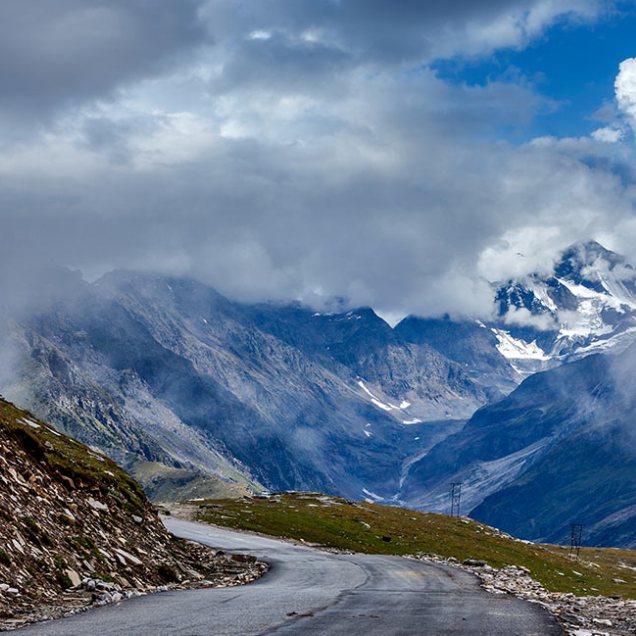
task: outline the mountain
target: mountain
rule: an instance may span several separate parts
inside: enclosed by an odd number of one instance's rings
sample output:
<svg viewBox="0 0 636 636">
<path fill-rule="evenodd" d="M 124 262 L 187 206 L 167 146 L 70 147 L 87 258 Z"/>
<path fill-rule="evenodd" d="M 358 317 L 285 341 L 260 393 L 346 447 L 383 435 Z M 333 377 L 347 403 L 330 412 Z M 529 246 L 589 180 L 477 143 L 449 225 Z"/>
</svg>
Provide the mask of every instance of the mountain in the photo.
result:
<svg viewBox="0 0 636 636">
<path fill-rule="evenodd" d="M 172 276 L 116 271 L 91 284 L 66 269 L 35 276 L 28 286 L 28 302 L 0 292 L 0 390 L 12 400 L 57 425 L 62 430 L 111 457 L 139 478 L 149 493 L 159 498 L 239 495 L 255 488 L 314 490 L 346 496 L 445 510 L 449 480 L 465 481 L 464 509 L 479 509 L 548 454 L 578 421 L 571 418 L 559 390 L 528 391 L 544 377 L 537 372 L 560 367 L 581 360 L 582 376 L 562 376 L 581 400 L 594 389 L 585 382 L 595 382 L 594 352 L 619 353 L 628 349 L 636 333 L 636 271 L 620 256 L 591 241 L 567 248 L 546 271 L 493 285 L 494 310 L 489 318 L 406 318 L 393 328 L 369 308 L 318 312 L 301 304 L 243 303 L 230 300 L 201 282 Z M 546 525 L 518 530 L 527 536 L 551 538 L 556 528 Z M 525 424 L 508 419 L 507 400 L 519 400 L 513 411 Z"/>
<path fill-rule="evenodd" d="M 426 343 L 463 366 L 468 374 L 486 381 L 505 392 L 528 375 L 592 353 L 624 349 L 636 339 L 636 270 L 621 256 L 605 248 L 595 241 L 574 244 L 566 249 L 546 271 L 499 283 L 493 283 L 494 315 L 484 320 L 425 319 L 409 316 L 396 326 L 396 331 L 410 342 Z"/>
<path fill-rule="evenodd" d="M 505 399 L 479 410 L 458 433 L 445 439 L 412 467 L 400 493 L 404 501 L 419 508 L 447 511 L 449 503 L 449 483 L 462 482 L 462 509 L 474 518 L 533 541 L 568 542 L 571 522 L 584 523 L 586 544 L 636 548 L 636 344 L 615 356 L 596 354 L 529 377 Z"/>
<path fill-rule="evenodd" d="M 492 398 L 493 392 L 429 345 L 406 342 L 369 308 L 322 315 L 299 305 L 245 304 L 229 301 L 209 287 L 189 279 L 116 271 L 91 285 L 68 272 L 62 272 L 39 293 L 26 312 L 9 311 L 5 348 L 13 362 L 0 384 L 6 395 L 55 423 L 66 432 L 108 454 L 139 477 L 150 492 L 167 493 L 166 481 L 191 495 L 214 495 L 225 488 L 317 489 L 352 497 L 391 498 L 399 487 L 403 462 L 456 429 L 459 422 Z"/>
<path fill-rule="evenodd" d="M 0 586 L 0 630 L 18 627 L 25 622 L 58 616 L 91 605 L 101 605 L 166 586 L 233 585 L 258 577 L 263 568 L 262 564 L 238 560 L 206 548 L 177 539 L 168 533 L 140 487 L 113 462 L 100 454 L 59 433 L 56 429 L 0 398 Z"/>
</svg>

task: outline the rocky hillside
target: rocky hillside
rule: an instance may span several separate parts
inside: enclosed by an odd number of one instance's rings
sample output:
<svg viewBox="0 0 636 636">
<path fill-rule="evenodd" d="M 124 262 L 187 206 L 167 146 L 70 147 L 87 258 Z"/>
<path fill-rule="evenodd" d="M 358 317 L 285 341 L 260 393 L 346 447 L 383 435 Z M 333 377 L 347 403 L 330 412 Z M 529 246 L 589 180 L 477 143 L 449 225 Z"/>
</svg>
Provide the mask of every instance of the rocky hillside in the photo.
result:
<svg viewBox="0 0 636 636">
<path fill-rule="evenodd" d="M 634 417 L 636 410 L 636 345 L 617 355 L 593 355 L 529 377 L 509 397 L 478 411 L 462 430 L 434 447 L 424 459 L 413 464 L 403 486 L 402 497 L 421 509 L 446 511 L 448 507 L 448 483 L 463 482 L 462 509 L 473 517 L 526 539 L 559 543 L 568 543 L 571 522 L 585 524 L 585 545 L 636 547 L 636 432 Z"/>
<path fill-rule="evenodd" d="M 237 585 L 259 576 L 264 566 L 241 557 L 232 557 L 175 538 L 167 532 L 139 485 L 109 459 L 61 434 L 53 428 L 0 398 L 0 629 L 16 627 L 30 620 L 38 620 L 165 587 Z"/>
</svg>

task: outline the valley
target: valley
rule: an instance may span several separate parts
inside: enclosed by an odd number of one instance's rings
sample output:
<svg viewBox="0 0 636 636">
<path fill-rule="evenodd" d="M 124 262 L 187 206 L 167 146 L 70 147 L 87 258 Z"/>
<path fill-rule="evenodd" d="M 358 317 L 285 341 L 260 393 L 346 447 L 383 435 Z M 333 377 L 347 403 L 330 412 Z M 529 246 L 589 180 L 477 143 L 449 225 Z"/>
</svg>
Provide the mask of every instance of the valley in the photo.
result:
<svg viewBox="0 0 636 636">
<path fill-rule="evenodd" d="M 623 258 L 592 242 L 571 247 L 558 257 L 551 273 L 493 284 L 494 314 L 490 319 L 406 317 L 393 328 L 369 308 L 319 312 L 299 304 L 248 304 L 231 301 L 197 281 L 142 273 L 113 272 L 91 284 L 63 269 L 38 279 L 36 300 L 5 308 L 0 392 L 58 426 L 61 430 L 105 453 L 135 475 L 155 498 L 169 499 L 234 495 L 265 489 L 309 490 L 446 513 L 450 481 L 463 481 L 463 511 L 529 540 L 566 541 L 570 518 L 579 517 L 588 527 L 588 542 L 632 546 L 633 444 L 616 441 L 621 435 L 629 437 L 631 404 L 626 383 L 632 376 L 630 339 L 636 319 L 635 272 Z M 584 468 L 576 459 L 593 443 L 600 469 L 618 442 L 625 476 L 616 486 L 622 494 L 607 504 L 588 505 L 584 474 L 595 475 L 593 465 Z M 520 511 L 520 492 L 529 493 L 529 480 L 536 481 L 536 506 L 528 513 Z M 570 455 L 583 474 L 563 480 L 556 477 Z M 558 515 L 549 512 L 552 494 L 567 501 Z"/>
</svg>

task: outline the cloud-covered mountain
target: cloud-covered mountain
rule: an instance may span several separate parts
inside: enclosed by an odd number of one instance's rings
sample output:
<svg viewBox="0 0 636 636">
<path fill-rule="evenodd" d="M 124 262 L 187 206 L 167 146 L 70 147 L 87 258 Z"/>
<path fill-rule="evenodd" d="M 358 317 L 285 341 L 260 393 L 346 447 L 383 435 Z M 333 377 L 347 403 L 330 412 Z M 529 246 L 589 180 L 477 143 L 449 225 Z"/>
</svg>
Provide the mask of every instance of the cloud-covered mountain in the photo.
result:
<svg viewBox="0 0 636 636">
<path fill-rule="evenodd" d="M 619 350 L 628 346 L 636 337 L 636 270 L 620 255 L 606 249 L 596 241 L 573 244 L 563 251 L 548 271 L 510 279 L 503 283 L 493 284 L 495 303 L 494 316 L 489 320 L 474 320 L 426 319 L 410 316 L 397 325 L 396 331 L 411 342 L 426 342 L 466 368 L 468 373 L 497 382 L 502 389 L 510 385 L 511 376 L 519 381 L 528 374 L 597 352 Z"/>
<path fill-rule="evenodd" d="M 519 280 L 512 280 L 498 290 L 496 298 L 499 319 L 505 328 L 496 332 L 499 342 L 498 349 L 523 372 L 543 363 L 553 364 L 592 353 L 625 347 L 633 340 L 636 332 L 636 270 L 621 256 L 606 249 L 596 241 L 574 244 L 565 250 L 548 275 L 535 274 Z"/>
<path fill-rule="evenodd" d="M 25 314 L 13 316 L 7 329 L 11 359 L 4 364 L 3 393 L 51 419 L 77 438 L 102 449 L 150 483 L 168 467 L 245 484 L 253 479 L 269 487 L 317 489 L 358 497 L 392 497 L 399 487 L 402 464 L 408 457 L 429 447 L 438 436 L 453 431 L 460 421 L 500 392 L 467 375 L 461 366 L 428 345 L 408 342 L 368 308 L 324 315 L 298 305 L 248 305 L 232 302 L 204 285 L 191 280 L 152 275 L 116 272 L 91 285 L 63 271 Z"/>
<path fill-rule="evenodd" d="M 567 456 L 557 445 L 567 437 L 580 461 L 588 451 L 589 434 L 568 437 L 573 430 L 587 431 L 587 418 L 571 410 L 589 402 L 610 363 L 591 353 L 629 350 L 635 331 L 636 286 L 633 268 L 619 256 L 592 242 L 568 248 L 547 275 L 537 274 L 492 286 L 496 309 L 491 320 L 408 317 L 393 328 L 369 308 L 318 312 L 299 304 L 249 304 L 232 301 L 192 279 L 118 271 L 89 284 L 66 270 L 40 282 L 27 307 L 5 307 L 5 338 L 0 391 L 51 420 L 82 441 L 94 445 L 132 470 L 155 495 L 239 492 L 255 483 L 278 489 L 312 489 L 445 511 L 450 480 L 465 481 L 464 507 L 492 515 L 491 503 L 536 465 L 550 475 L 554 454 Z M 536 520 L 520 520 L 513 530 L 527 536 L 555 539 L 564 520 L 539 506 Z M 617 420 L 629 413 L 625 401 L 614 411 Z M 531 375 L 539 369 L 559 366 L 549 374 Z M 608 452 L 604 436 L 597 453 Z M 620 542 L 623 537 L 611 532 L 605 536 Z"/>
</svg>

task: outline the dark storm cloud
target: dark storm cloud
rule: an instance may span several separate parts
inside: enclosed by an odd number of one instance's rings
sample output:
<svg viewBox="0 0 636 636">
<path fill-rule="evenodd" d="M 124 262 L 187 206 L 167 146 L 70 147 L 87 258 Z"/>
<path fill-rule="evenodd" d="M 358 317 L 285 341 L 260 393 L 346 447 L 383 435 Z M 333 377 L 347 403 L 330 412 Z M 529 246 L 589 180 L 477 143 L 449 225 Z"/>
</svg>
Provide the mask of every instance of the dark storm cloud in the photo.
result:
<svg viewBox="0 0 636 636">
<path fill-rule="evenodd" d="M 248 33 L 252 31 L 281 30 L 294 33 L 314 32 L 323 36 L 333 47 L 352 52 L 361 63 L 377 62 L 391 64 L 424 60 L 440 55 L 480 52 L 501 45 L 522 44 L 525 37 L 531 37 L 555 17 L 573 14 L 580 16 L 593 16 L 602 4 L 591 0 L 565 0 L 555 3 L 538 0 L 485 0 L 478 2 L 471 0 L 428 1 L 414 0 L 315 0 L 311 2 L 297 2 L 286 0 L 263 0 L 253 3 L 237 3 L 233 0 L 215 0 L 208 3 L 206 13 L 219 37 L 230 28 L 235 33 Z M 606 10 L 611 4 L 604 3 Z"/>
<path fill-rule="evenodd" d="M 51 113 L 86 100 L 107 96 L 120 84 L 158 73 L 203 41 L 208 35 L 196 15 L 200 4 L 194 0 L 158 0 L 3 0 L 0 4 L 0 112 L 6 118 L 48 117 Z"/>
</svg>

